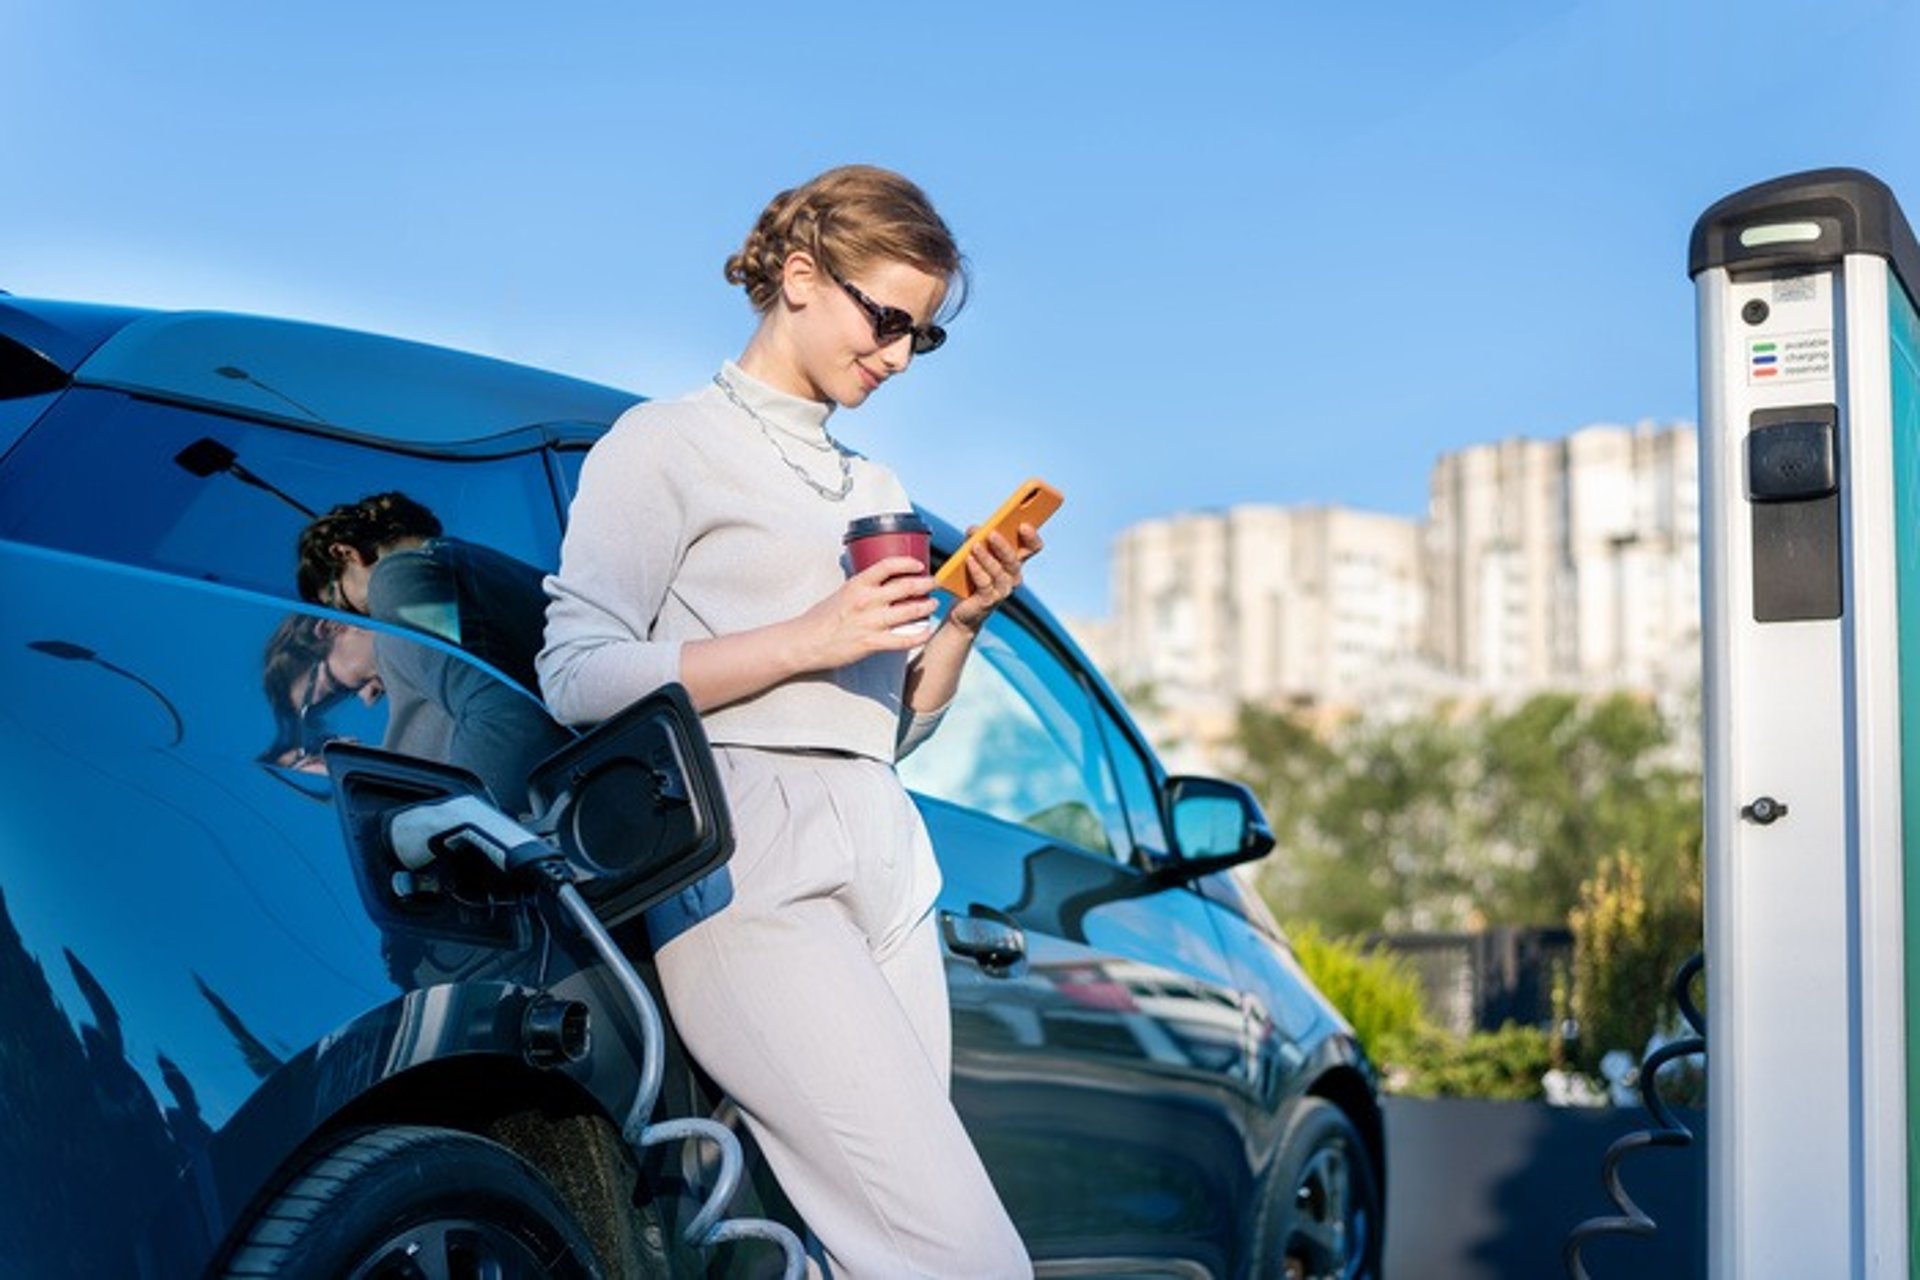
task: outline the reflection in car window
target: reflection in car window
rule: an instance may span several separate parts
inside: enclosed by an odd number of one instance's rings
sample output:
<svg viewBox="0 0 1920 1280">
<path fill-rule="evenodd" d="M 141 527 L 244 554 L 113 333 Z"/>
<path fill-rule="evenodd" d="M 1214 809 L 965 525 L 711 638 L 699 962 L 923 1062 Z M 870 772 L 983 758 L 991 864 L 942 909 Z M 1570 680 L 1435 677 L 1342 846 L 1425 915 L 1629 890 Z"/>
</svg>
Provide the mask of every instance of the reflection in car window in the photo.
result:
<svg viewBox="0 0 1920 1280">
<path fill-rule="evenodd" d="M 288 614 L 275 628 L 263 647 L 261 684 L 275 731 L 259 761 L 285 770 L 325 775 L 324 748 L 331 742 L 359 742 L 465 769 L 482 779 L 496 800 L 518 813 L 525 805 L 527 776 L 533 766 L 570 737 L 548 717 L 543 706 L 525 689 L 441 641 L 376 622 L 359 627 L 336 615 L 307 611 Z"/>
<path fill-rule="evenodd" d="M 321 753 L 328 742 L 340 740 L 379 743 L 384 735 L 387 719 L 373 631 L 332 617 L 296 612 L 284 617 L 268 638 L 262 653 L 262 687 L 276 728 L 271 744 L 261 753 L 261 761 L 283 768 L 323 775 L 326 769 Z"/>
<path fill-rule="evenodd" d="M 0 399 L 0 457 L 4 455 L 24 432 L 57 398 L 57 391 L 44 394 Z"/>
<path fill-rule="evenodd" d="M 1169 853 L 1169 845 L 1160 817 L 1158 789 L 1151 769 L 1115 716 L 1103 705 L 1096 702 L 1095 709 L 1124 802 L 1135 846 L 1156 855 Z"/>
<path fill-rule="evenodd" d="M 293 596 L 296 537 L 308 519 L 293 502 L 320 510 L 379 491 L 399 489 L 437 512 L 449 531 L 545 568 L 557 563 L 559 521 L 545 469 L 537 452 L 490 459 L 423 458 L 97 391 L 72 391 L 22 440 L 0 469 L 0 535 L 125 563 Z M 181 461 L 182 452 L 200 441 L 214 441 Z M 255 477 L 284 496 L 243 477 Z"/>
<path fill-rule="evenodd" d="M 563 507 L 570 506 L 571 500 L 578 491 L 580 474 L 588 451 L 587 447 L 574 447 L 562 446 L 553 450 L 550 455 L 558 474 L 560 493 Z"/>
<path fill-rule="evenodd" d="M 1130 857 L 1132 847 L 1114 778 L 1085 691 L 1070 671 L 1026 629 L 1006 615 L 994 615 L 982 631 L 959 688 L 937 733 L 899 765 L 902 778 L 911 789 L 1023 825 L 1069 844 L 1121 858 Z"/>
</svg>

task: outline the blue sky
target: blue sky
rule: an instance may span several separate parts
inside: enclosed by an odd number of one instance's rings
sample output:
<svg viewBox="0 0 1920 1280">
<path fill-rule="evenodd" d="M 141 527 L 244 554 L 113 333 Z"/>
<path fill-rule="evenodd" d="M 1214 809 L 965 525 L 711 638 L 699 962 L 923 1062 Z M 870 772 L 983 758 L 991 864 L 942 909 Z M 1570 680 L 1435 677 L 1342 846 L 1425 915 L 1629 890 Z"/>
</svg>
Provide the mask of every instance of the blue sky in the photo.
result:
<svg viewBox="0 0 1920 1280">
<path fill-rule="evenodd" d="M 945 348 L 835 429 L 899 471 L 917 497 L 961 524 L 983 516 L 1023 476 L 1044 475 L 1069 495 L 1030 578 L 1059 610 L 1104 613 L 1111 539 L 1139 519 L 1244 502 L 1333 503 L 1417 516 L 1435 457 L 1475 442 L 1695 413 L 1692 292 L 1683 261 L 1692 220 L 1720 195 L 1790 171 L 1843 163 L 1875 171 L 1920 215 L 1920 141 L 1911 79 L 1920 51 L 1920 5 L 1879 0 L 1722 4 L 1645 0 L 1363 5 L 982 3 L 968 6 L 369 3 L 136 5 L 119 0 L 1 0 L 0 287 L 24 294 L 265 312 L 375 329 L 544 365 L 662 396 L 689 390 L 744 344 L 753 318 L 719 268 L 770 194 L 832 164 L 859 159 L 901 169 L 930 190 L 975 265 L 977 292 Z"/>
</svg>

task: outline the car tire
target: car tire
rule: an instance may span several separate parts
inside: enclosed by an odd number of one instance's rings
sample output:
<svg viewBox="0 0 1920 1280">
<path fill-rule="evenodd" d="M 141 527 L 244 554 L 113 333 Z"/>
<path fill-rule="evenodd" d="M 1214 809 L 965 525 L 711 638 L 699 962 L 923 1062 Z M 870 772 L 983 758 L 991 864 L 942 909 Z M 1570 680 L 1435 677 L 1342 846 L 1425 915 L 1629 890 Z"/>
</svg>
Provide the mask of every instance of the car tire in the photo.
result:
<svg viewBox="0 0 1920 1280">
<path fill-rule="evenodd" d="M 1251 1274 L 1264 1280 L 1378 1280 L 1382 1269 L 1383 1220 L 1378 1179 L 1359 1133 L 1340 1108 L 1322 1099 L 1307 1096 L 1296 1103 L 1269 1174 L 1256 1241 L 1257 1252 Z"/>
<path fill-rule="evenodd" d="M 457 1130 L 407 1126 L 364 1130 L 345 1137 L 313 1158 L 278 1195 L 252 1218 L 222 1272 L 225 1276 L 392 1280 L 463 1275 L 594 1277 L 601 1273 L 592 1246 L 564 1199 L 534 1167 L 498 1143 Z"/>
</svg>

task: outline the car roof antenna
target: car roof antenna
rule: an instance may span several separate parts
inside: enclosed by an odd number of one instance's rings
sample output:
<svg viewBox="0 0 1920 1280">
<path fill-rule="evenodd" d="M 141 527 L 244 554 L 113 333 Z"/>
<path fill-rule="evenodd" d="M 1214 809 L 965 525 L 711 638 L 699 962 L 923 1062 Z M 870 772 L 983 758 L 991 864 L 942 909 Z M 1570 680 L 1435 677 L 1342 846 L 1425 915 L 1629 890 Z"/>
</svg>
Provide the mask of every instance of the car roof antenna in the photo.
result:
<svg viewBox="0 0 1920 1280">
<path fill-rule="evenodd" d="M 322 416 L 300 401 L 259 379 L 243 368 L 231 365 L 224 365 L 213 368 L 214 373 L 224 378 L 244 382 L 263 391 L 297 410 L 312 421 L 325 425 L 326 421 Z"/>
<path fill-rule="evenodd" d="M 176 464 L 197 477 L 206 478 L 219 473 L 229 473 L 242 482 L 268 492 L 294 508 L 310 519 L 316 518 L 318 513 L 266 480 L 241 465 L 234 450 L 212 437 L 202 437 L 182 449 L 173 459 Z"/>
</svg>

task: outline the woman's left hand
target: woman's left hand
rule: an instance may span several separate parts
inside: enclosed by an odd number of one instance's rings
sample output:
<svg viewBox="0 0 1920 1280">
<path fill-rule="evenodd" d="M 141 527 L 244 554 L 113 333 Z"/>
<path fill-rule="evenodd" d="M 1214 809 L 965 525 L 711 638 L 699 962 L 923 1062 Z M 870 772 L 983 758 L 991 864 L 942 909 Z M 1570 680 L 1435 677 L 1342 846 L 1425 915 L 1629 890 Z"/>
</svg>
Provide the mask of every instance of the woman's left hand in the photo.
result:
<svg viewBox="0 0 1920 1280">
<path fill-rule="evenodd" d="M 1000 533 L 994 532 L 971 553 L 967 570 L 973 589 L 970 595 L 954 602 L 946 620 L 971 632 L 977 631 L 991 613 L 1022 583 L 1022 563 L 1042 550 L 1044 544 L 1034 526 L 1022 523 L 1018 530 L 1019 546 L 1015 547 Z"/>
</svg>

